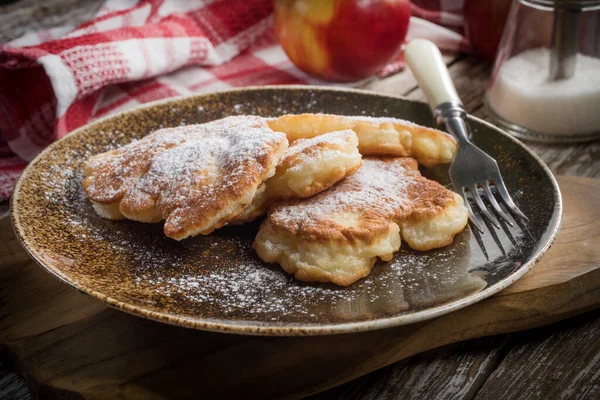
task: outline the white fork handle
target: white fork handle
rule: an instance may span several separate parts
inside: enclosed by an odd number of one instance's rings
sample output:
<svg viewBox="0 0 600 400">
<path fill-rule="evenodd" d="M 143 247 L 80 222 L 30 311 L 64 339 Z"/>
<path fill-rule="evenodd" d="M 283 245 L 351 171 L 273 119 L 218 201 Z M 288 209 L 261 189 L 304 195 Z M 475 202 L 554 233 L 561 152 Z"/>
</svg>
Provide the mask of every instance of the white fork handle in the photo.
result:
<svg viewBox="0 0 600 400">
<path fill-rule="evenodd" d="M 416 39 L 409 42 L 405 50 L 405 57 L 408 65 L 415 77 L 420 87 L 424 93 L 433 112 L 440 105 L 444 103 L 462 104 L 450 77 L 448 70 L 442 58 L 440 51 L 434 43 L 424 39 Z"/>
</svg>

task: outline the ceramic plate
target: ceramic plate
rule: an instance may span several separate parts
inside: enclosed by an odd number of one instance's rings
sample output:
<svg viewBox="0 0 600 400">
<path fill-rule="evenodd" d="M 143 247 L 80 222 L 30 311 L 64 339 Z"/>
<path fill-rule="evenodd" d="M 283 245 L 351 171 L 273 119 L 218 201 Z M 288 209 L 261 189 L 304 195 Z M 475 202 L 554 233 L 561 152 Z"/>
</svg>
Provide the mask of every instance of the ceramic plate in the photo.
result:
<svg viewBox="0 0 600 400">
<path fill-rule="evenodd" d="M 370 276 L 346 288 L 299 282 L 283 272 L 279 266 L 260 262 L 251 245 L 258 228 L 258 223 L 220 229 L 211 234 L 177 242 L 164 236 L 161 224 L 145 224 L 129 221 L 107 221 L 96 215 L 82 190 L 82 165 L 89 156 L 126 144 L 159 128 L 204 122 L 231 115 L 244 114 L 275 116 L 287 113 L 315 112 L 401 118 L 432 126 L 432 118 L 426 104 L 362 91 L 280 86 L 244 89 L 163 101 L 94 122 L 54 143 L 31 163 L 18 181 L 11 203 L 13 226 L 25 249 L 44 269 L 70 285 L 118 309 L 154 320 L 198 329 L 249 334 L 280 335 L 304 335 L 362 331 L 399 325 L 436 317 L 481 300 L 501 290 L 525 274 L 548 248 L 557 232 L 561 216 L 561 200 L 557 185 L 549 169 L 522 144 L 488 123 L 471 117 L 474 142 L 497 160 L 513 197 L 529 219 L 528 224 L 503 225 L 499 231 L 490 226 L 484 234 L 478 235 L 467 229 L 458 235 L 450 246 L 435 251 L 415 252 L 404 245 L 390 263 L 377 262 Z M 447 165 L 423 170 L 424 175 L 448 185 Z"/>
</svg>

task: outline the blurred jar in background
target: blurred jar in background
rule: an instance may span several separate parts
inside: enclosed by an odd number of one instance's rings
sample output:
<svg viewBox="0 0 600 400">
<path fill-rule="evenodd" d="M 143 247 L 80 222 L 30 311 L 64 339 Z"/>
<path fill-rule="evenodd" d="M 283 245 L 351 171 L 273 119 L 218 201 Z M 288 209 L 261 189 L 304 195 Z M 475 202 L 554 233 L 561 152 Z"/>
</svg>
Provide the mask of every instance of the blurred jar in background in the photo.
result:
<svg viewBox="0 0 600 400">
<path fill-rule="evenodd" d="M 407 33 L 411 11 L 409 0 L 275 0 L 275 32 L 277 39 L 288 56 L 297 67 L 310 75 L 323 79 L 334 81 L 354 81 L 366 78 L 375 74 L 388 63 L 395 54 L 399 51 Z"/>
<path fill-rule="evenodd" d="M 600 0 L 515 0 L 511 9 L 492 74 L 491 86 L 486 93 L 485 102 L 490 115 L 498 125 L 518 137 L 532 140 L 550 142 L 578 142 L 600 138 Z"/>
<path fill-rule="evenodd" d="M 484 60 L 489 62 L 493 62 L 495 58 L 512 2 L 512 0 L 465 0 L 464 7 L 464 26 L 466 35 L 478 56 Z"/>
</svg>

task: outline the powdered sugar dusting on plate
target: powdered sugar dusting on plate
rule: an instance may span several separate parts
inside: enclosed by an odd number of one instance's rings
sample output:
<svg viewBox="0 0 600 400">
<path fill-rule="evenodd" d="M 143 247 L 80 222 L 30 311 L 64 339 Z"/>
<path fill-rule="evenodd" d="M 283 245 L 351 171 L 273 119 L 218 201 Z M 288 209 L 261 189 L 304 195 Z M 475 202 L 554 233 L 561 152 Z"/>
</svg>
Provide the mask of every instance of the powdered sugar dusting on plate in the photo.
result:
<svg viewBox="0 0 600 400">
<path fill-rule="evenodd" d="M 179 243 L 164 236 L 161 224 L 145 224 L 129 221 L 108 221 L 95 214 L 81 185 L 83 177 L 82 163 L 95 149 L 76 152 L 47 169 L 39 189 L 44 195 L 46 212 L 59 213 L 63 225 L 60 234 L 70 238 L 75 256 L 66 251 L 63 256 L 77 258 L 76 249 L 86 248 L 85 255 L 92 254 L 92 258 L 81 258 L 76 262 L 86 264 L 85 273 L 96 277 L 95 290 L 130 303 L 162 311 L 165 304 L 173 304 L 189 317 L 242 319 L 252 321 L 290 322 L 319 324 L 324 320 L 351 321 L 391 314 L 395 315 L 405 310 L 418 308 L 435 298 L 450 296 L 469 290 L 478 290 L 460 260 L 469 256 L 468 233 L 459 235 L 452 246 L 425 254 L 405 248 L 396 253 L 392 263 L 379 262 L 368 277 L 346 288 L 325 284 L 300 282 L 283 271 L 279 266 L 262 262 L 251 247 L 259 224 L 220 229 L 207 236 L 199 236 Z M 371 160 L 367 158 L 364 169 L 359 177 L 362 184 L 369 183 L 374 190 L 356 201 L 365 201 L 365 196 L 381 196 L 377 189 L 390 182 L 402 188 L 398 181 L 407 171 L 391 165 L 379 172 L 370 171 Z M 114 285 L 115 280 L 134 283 L 124 292 Z M 106 150 L 118 145 L 108 143 Z M 73 270 L 72 279 L 79 279 Z"/>
<path fill-rule="evenodd" d="M 163 236 L 161 224 L 144 224 L 128 221 L 106 221 L 94 213 L 79 183 L 82 178 L 81 169 L 74 163 L 48 172 L 47 198 L 50 203 L 60 205 L 65 230 L 79 246 L 99 246 L 98 257 L 109 254 L 113 263 L 110 273 L 119 275 L 121 280 L 134 282 L 136 290 L 122 295 L 145 299 L 148 307 L 159 306 L 166 302 L 185 305 L 187 313 L 198 316 L 216 316 L 261 321 L 301 321 L 318 324 L 324 317 L 345 321 L 355 320 L 357 311 L 364 316 L 417 308 L 440 295 L 455 296 L 466 291 L 479 290 L 478 281 L 467 271 L 459 270 L 462 264 L 454 262 L 468 256 L 468 241 L 457 239 L 454 245 L 440 251 L 429 252 L 427 257 L 408 249 L 401 249 L 390 263 L 378 263 L 370 276 L 347 288 L 326 284 L 300 282 L 283 271 L 279 266 L 262 262 L 256 255 L 251 244 L 258 228 L 257 224 L 219 230 L 208 236 L 200 236 L 180 243 Z M 96 271 L 91 263 L 88 273 L 102 276 L 108 272 L 104 269 Z"/>
</svg>

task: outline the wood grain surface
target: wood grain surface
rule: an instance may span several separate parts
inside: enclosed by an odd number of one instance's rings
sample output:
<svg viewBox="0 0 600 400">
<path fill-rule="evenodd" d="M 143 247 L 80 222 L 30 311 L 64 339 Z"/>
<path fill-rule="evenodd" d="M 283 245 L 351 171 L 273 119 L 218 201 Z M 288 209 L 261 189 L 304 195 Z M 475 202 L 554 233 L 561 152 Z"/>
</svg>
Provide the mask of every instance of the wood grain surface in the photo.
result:
<svg viewBox="0 0 600 400">
<path fill-rule="evenodd" d="M 32 0 L 21 0 L 0 7 L 0 43 L 17 38 L 28 32 L 41 30 L 59 26 L 75 26 L 90 18 L 102 3 L 102 0 L 52 0 L 48 1 Z"/>
<path fill-rule="evenodd" d="M 600 312 L 592 312 L 573 319 L 535 330 L 471 340 L 433 350 L 396 363 L 319 395 L 315 398 L 337 399 L 348 398 L 386 399 L 409 398 L 437 399 L 472 398 L 486 398 L 503 392 L 503 398 L 599 398 L 600 377 L 598 362 L 600 351 L 596 341 L 600 331 Z M 22 0 L 0 7 L 0 42 L 15 38 L 27 31 L 67 24 L 75 25 L 94 13 L 103 0 Z M 543 159 L 555 174 L 600 178 L 600 140 L 596 142 L 572 145 L 551 145 L 526 142 L 531 149 Z M 457 84 L 457 90 L 471 113 L 484 119 L 488 117 L 482 103 L 483 94 L 488 85 L 490 67 L 471 57 L 446 54 L 445 59 Z M 424 99 L 414 79 L 408 70 L 390 77 L 362 82 L 361 87 L 379 92 L 405 95 L 415 99 Z M 24 380 L 17 377 L 13 369 L 7 367 L 8 359 L 0 357 L 0 398 L 28 399 Z M 68 316 L 61 316 L 56 323 L 43 313 L 44 308 L 31 310 L 32 304 L 25 301 L 18 310 L 26 310 L 32 327 L 39 314 L 57 330 L 61 329 L 61 324 L 69 320 Z M 25 254 L 3 250 L 0 245 L 0 263 L 28 270 Z M 66 303 L 65 314 L 86 304 L 83 295 L 66 296 L 72 301 L 56 300 L 51 296 L 44 299 L 50 304 L 56 301 L 58 308 Z M 48 386 L 31 381 L 32 388 L 38 398 L 61 397 L 64 393 Z M 53 281 L 31 291 L 30 296 L 37 296 L 56 289 L 61 295 L 65 287 Z M 0 240 L 10 248 L 19 245 L 0 229 Z M 0 298 L 0 318 L 6 323 L 4 299 Z M 0 216 L 6 212 L 6 204 L 0 204 Z M 119 335 L 109 330 L 115 342 L 119 342 Z M 58 370 L 49 377 L 57 380 L 60 374 Z M 91 316 L 82 313 L 78 317 L 91 320 Z M 518 391 L 505 391 L 508 380 L 511 388 Z M 133 354 L 123 351 L 127 355 L 136 362 Z M 99 373 L 97 380 L 102 380 L 105 374 Z M 143 353 L 138 362 L 145 362 Z M 31 282 L 24 278 L 22 285 Z M 571 349 L 566 354 L 561 348 Z"/>
<path fill-rule="evenodd" d="M 148 321 L 107 308 L 100 303 L 55 280 L 31 261 L 15 262 L 24 259 L 17 255 L 7 258 L 11 262 L 0 265 L 4 279 L 0 284 L 0 297 L 4 303 L 0 324 L 0 342 L 13 354 L 38 390 L 79 394 L 86 398 L 195 398 L 200 381 L 204 396 L 236 397 L 243 394 L 252 398 L 297 398 L 330 388 L 395 362 L 433 348 L 468 339 L 531 328 L 560 320 L 595 308 L 600 305 L 600 247 L 594 245 L 600 232 L 600 208 L 592 206 L 600 194 L 600 181 L 583 178 L 561 178 L 559 183 L 564 194 L 565 214 L 563 229 L 543 260 L 517 285 L 477 304 L 436 319 L 390 329 L 334 336 L 285 338 L 249 337 L 200 332 Z M 471 380 L 481 380 L 492 367 L 501 350 L 489 351 L 472 372 Z M 422 366 L 423 371 L 434 373 L 448 362 L 439 362 Z M 553 259 L 568 256 L 568 266 L 557 269 Z M 465 359 L 455 357 L 452 362 L 456 367 L 474 358 L 470 353 Z M 442 388 L 451 383 L 435 380 L 427 386 Z M 462 385 L 456 394 L 472 394 L 468 385 Z M 13 239 L 4 236 L 2 243 L 12 247 Z"/>
<path fill-rule="evenodd" d="M 559 330 L 553 327 L 539 329 L 527 335 L 527 340 L 518 341 L 504 360 L 493 372 L 477 394 L 476 399 L 487 399 L 502 398 L 504 393 L 521 393 L 520 399 L 556 398 L 569 399 L 577 398 L 586 399 L 600 399 L 600 385 L 598 379 L 600 372 L 600 330 L 597 329 L 593 320 L 579 318 L 571 322 L 571 330 Z M 556 333 L 548 338 L 548 331 Z M 595 312 L 596 317 L 600 314 Z"/>
<path fill-rule="evenodd" d="M 446 346 L 417 355 L 408 360 L 399 362 L 345 384 L 310 397 L 310 400 L 334 399 L 361 400 L 417 399 L 424 400 L 451 399 L 597 399 L 600 388 L 598 377 L 600 365 L 597 322 L 600 318 L 600 309 L 592 312 L 548 326 L 526 331 L 477 339 Z"/>
<path fill-rule="evenodd" d="M 349 400 L 418 399 L 442 399 L 455 398 L 460 399 L 473 398 L 488 377 L 497 366 L 507 350 L 508 344 L 508 335 L 503 336 L 485 337 L 446 346 L 417 355 L 406 362 L 400 361 L 389 367 L 380 369 L 372 373 L 330 390 L 311 396 L 311 400 L 338 398 Z"/>
</svg>

